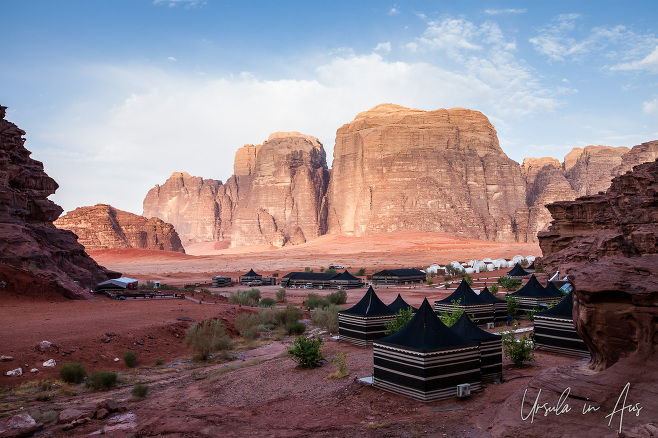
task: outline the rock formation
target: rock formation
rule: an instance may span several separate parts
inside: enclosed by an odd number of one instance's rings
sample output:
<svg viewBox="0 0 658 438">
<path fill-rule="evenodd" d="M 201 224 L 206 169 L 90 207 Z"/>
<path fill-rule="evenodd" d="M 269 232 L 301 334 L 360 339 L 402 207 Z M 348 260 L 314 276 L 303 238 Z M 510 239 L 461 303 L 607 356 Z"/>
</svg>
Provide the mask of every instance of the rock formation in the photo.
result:
<svg viewBox="0 0 658 438">
<path fill-rule="evenodd" d="M 184 252 L 180 239 L 173 226 L 155 217 L 148 219 L 144 217 L 116 209 L 108 205 L 99 204 L 92 207 L 80 207 L 57 219 L 54 223 L 58 228 L 73 231 L 78 237 L 78 241 L 89 251 L 94 250 L 116 248 L 134 248 Z"/>
<path fill-rule="evenodd" d="M 62 208 L 46 198 L 58 189 L 57 183 L 44 172 L 42 163 L 30 158 L 30 152 L 24 148 L 24 131 L 4 119 L 6 107 L 0 107 L 0 280 L 8 284 L 7 290 L 19 292 L 25 287 L 24 281 L 16 281 L 16 273 L 25 274 L 21 278 L 32 279 L 44 287 L 49 284 L 52 289 L 72 298 L 85 297 L 85 291 L 100 282 L 121 275 L 101 267 L 87 255 L 72 232 L 56 228 L 52 223 L 62 212 Z"/>
<path fill-rule="evenodd" d="M 623 156 L 629 152 L 629 148 L 625 147 L 597 146 L 586 146 L 575 161 L 566 172 L 566 176 L 577 196 L 581 196 L 595 194 L 601 191 L 605 191 L 610 185 L 611 180 L 615 175 L 614 170 L 622 164 Z M 567 159 L 565 156 L 565 169 Z M 573 154 L 570 159 L 574 158 Z"/>
</svg>

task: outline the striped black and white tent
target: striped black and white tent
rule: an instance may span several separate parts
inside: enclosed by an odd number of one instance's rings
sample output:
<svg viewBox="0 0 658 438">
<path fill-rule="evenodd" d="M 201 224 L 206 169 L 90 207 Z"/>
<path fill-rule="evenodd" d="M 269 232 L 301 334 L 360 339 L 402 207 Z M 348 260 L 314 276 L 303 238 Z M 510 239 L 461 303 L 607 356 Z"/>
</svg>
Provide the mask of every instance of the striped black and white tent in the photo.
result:
<svg viewBox="0 0 658 438">
<path fill-rule="evenodd" d="M 458 307 L 464 309 L 467 314 L 477 321 L 477 324 L 485 324 L 489 322 L 494 322 L 494 307 L 493 303 L 486 302 L 479 297 L 472 289 L 464 279 L 457 288 L 449 297 L 434 302 L 434 310 L 438 313 L 448 311 L 453 309 L 455 303 L 459 302 Z"/>
<path fill-rule="evenodd" d="M 507 315 L 508 314 L 507 307 L 507 301 L 499 298 L 495 296 L 491 293 L 487 287 L 486 287 L 480 292 L 479 296 L 484 302 L 491 303 L 494 309 L 494 322 L 506 321 Z"/>
<path fill-rule="evenodd" d="M 542 312 L 535 314 L 534 328 L 535 338 L 535 346 L 538 348 L 556 352 L 571 356 L 584 357 L 589 356 L 589 351 L 586 345 L 578 335 L 575 329 L 573 321 L 573 300 L 572 293 L 569 293 L 562 301 L 552 308 Z"/>
<path fill-rule="evenodd" d="M 535 262 L 533 261 L 530 266 L 529 266 L 523 269 L 528 273 L 535 273 L 536 271 Z"/>
<path fill-rule="evenodd" d="M 460 319 L 450 328 L 464 338 L 478 342 L 481 355 L 481 372 L 483 381 L 493 381 L 502 379 L 502 336 L 484 331 L 475 324 L 463 313 Z"/>
<path fill-rule="evenodd" d="M 410 305 L 402 298 L 400 294 L 398 294 L 397 298 L 390 304 L 388 306 L 392 312 L 396 314 L 401 310 L 406 310 L 410 308 L 415 312 L 418 310 Z"/>
<path fill-rule="evenodd" d="M 349 342 L 361 346 L 367 346 L 372 345 L 373 340 L 381 338 L 385 336 L 386 327 L 385 326 L 388 321 L 395 319 L 395 313 L 385 304 L 380 300 L 371 286 L 361 300 L 355 305 L 349 309 L 338 312 L 339 324 L 339 340 Z"/>
<path fill-rule="evenodd" d="M 517 291 L 511 294 L 510 295 L 518 300 L 520 304 L 519 308 L 519 312 L 522 316 L 525 312 L 529 312 L 538 307 L 543 303 L 549 304 L 559 302 L 563 296 L 559 291 L 557 293 L 548 291 L 539 283 L 534 274 L 532 274 L 530 280 L 522 287 Z"/>
<path fill-rule="evenodd" d="M 418 311 L 409 323 L 397 332 L 387 337 L 376 340 L 373 344 L 374 364 L 373 387 L 385 390 L 426 402 L 457 396 L 457 386 L 461 384 L 470 384 L 471 391 L 481 390 L 480 352 L 477 342 L 471 341 L 460 336 L 444 325 L 432 310 L 426 298 Z"/>
<path fill-rule="evenodd" d="M 529 275 L 529 273 L 523 269 L 519 263 L 517 263 L 514 267 L 514 268 L 507 272 L 506 276 L 509 278 L 516 279 L 520 279 L 525 276 Z"/>
</svg>

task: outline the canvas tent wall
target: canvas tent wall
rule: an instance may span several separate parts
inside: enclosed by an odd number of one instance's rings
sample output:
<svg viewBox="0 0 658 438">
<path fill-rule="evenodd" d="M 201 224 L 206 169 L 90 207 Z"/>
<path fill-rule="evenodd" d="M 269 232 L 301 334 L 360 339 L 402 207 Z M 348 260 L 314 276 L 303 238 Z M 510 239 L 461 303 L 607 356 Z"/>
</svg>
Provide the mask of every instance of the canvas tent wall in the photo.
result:
<svg viewBox="0 0 658 438">
<path fill-rule="evenodd" d="M 585 357 L 589 356 L 589 351 L 586 345 L 578 335 L 573 322 L 573 300 L 572 293 L 569 293 L 562 301 L 552 308 L 540 313 L 535 314 L 534 328 L 536 348 L 543 349 L 571 356 L 581 357 Z"/>
<path fill-rule="evenodd" d="M 387 270 L 383 270 L 373 274 L 372 279 L 373 284 L 397 284 L 420 283 L 426 281 L 426 273 L 417 269 L 389 269 Z"/>
<path fill-rule="evenodd" d="M 498 298 L 492 294 L 486 286 L 479 294 L 480 299 L 486 303 L 490 303 L 493 305 L 494 313 L 494 322 L 506 321 L 507 317 L 507 301 L 503 299 Z"/>
<path fill-rule="evenodd" d="M 374 341 L 373 346 L 374 364 L 373 387 L 378 388 L 426 402 L 448 398 L 457 395 L 457 384 L 471 384 L 471 391 L 477 391 L 481 389 L 480 351 L 477 343 L 464 338 L 445 326 L 432 310 L 426 298 L 418 311 L 409 323 L 393 335 Z"/>
<path fill-rule="evenodd" d="M 333 278 L 330 279 L 330 285 L 332 288 L 343 289 L 354 288 L 358 288 L 363 287 L 363 281 L 359 278 L 354 276 L 346 270 L 344 272 L 339 274 L 335 274 Z"/>
<path fill-rule="evenodd" d="M 548 291 L 539 283 L 534 274 L 532 274 L 530 280 L 525 285 L 515 292 L 510 295 L 519 301 L 519 313 L 522 315 L 535 309 L 542 303 L 550 304 L 559 302 L 562 298 L 562 295 L 559 291 L 556 293 Z"/>
<path fill-rule="evenodd" d="M 212 287 L 228 287 L 232 286 L 232 281 L 231 277 L 227 276 L 216 276 L 212 278 Z"/>
<path fill-rule="evenodd" d="M 98 284 L 95 289 L 95 292 L 100 292 L 122 290 L 132 290 L 138 288 L 138 280 L 126 277 L 119 277 L 121 278 L 107 280 Z"/>
<path fill-rule="evenodd" d="M 398 294 L 395 300 L 390 304 L 388 306 L 391 311 L 397 315 L 398 311 L 403 310 L 412 309 L 413 313 L 417 311 L 417 309 L 408 304 L 401 296 L 402 295 Z"/>
<path fill-rule="evenodd" d="M 454 307 L 453 301 L 455 302 L 459 301 L 458 307 L 463 309 L 467 314 L 477 320 L 477 324 L 485 324 L 489 322 L 494 322 L 494 316 L 495 314 L 494 305 L 481 299 L 472 289 L 464 279 L 457 288 L 449 297 L 434 302 L 434 310 L 438 313 L 452 310 Z"/>
<path fill-rule="evenodd" d="M 455 332 L 462 337 L 472 341 L 478 342 L 481 355 L 481 361 L 480 366 L 483 381 L 493 381 L 502 379 L 502 336 L 484 331 L 471 321 L 466 314 L 462 314 L 461 318 L 450 328 Z"/>
<path fill-rule="evenodd" d="M 524 270 L 519 263 L 516 263 L 514 267 L 514 268 L 507 272 L 506 276 L 509 278 L 516 279 L 520 279 L 525 276 L 529 275 L 529 273 Z"/>
<path fill-rule="evenodd" d="M 374 340 L 385 336 L 386 327 L 385 326 L 388 321 L 395 319 L 395 315 L 379 298 L 371 286 L 366 293 L 358 303 L 349 309 L 338 312 L 339 328 L 339 340 L 349 342 L 361 346 L 371 346 Z"/>
<path fill-rule="evenodd" d="M 250 271 L 240 277 L 240 282 L 243 286 L 249 282 L 257 280 L 262 280 L 262 275 L 257 274 L 253 269 L 250 269 Z"/>
<path fill-rule="evenodd" d="M 309 283 L 314 288 L 330 288 L 332 285 L 331 280 L 340 274 L 334 273 L 325 273 L 303 272 L 292 272 L 281 278 L 281 285 L 284 287 L 303 287 Z"/>
</svg>

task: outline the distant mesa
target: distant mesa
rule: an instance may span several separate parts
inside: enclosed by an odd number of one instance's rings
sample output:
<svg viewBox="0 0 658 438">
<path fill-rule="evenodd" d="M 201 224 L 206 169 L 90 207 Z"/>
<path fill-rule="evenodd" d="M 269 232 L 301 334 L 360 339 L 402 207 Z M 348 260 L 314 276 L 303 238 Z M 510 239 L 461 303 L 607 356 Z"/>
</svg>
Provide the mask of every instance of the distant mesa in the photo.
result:
<svg viewBox="0 0 658 438">
<path fill-rule="evenodd" d="M 54 223 L 58 228 L 72 231 L 78 236 L 78 240 L 88 251 L 119 248 L 133 248 L 185 252 L 180 239 L 173 226 L 157 218 L 146 219 L 145 217 L 119 210 L 109 205 L 99 204 L 94 206 L 78 208 L 57 219 Z"/>
</svg>

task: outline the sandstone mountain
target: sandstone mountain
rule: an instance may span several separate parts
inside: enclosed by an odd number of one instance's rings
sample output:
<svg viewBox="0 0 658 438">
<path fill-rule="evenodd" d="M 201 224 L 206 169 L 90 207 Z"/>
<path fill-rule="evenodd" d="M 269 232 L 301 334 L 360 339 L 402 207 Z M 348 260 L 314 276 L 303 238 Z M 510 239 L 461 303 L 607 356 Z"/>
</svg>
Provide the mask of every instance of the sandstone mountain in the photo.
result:
<svg viewBox="0 0 658 438">
<path fill-rule="evenodd" d="M 58 228 L 73 231 L 78 237 L 78 241 L 89 251 L 93 250 L 117 248 L 133 248 L 185 252 L 178 235 L 173 226 L 157 218 L 146 219 L 145 217 L 116 209 L 110 205 L 99 204 L 92 207 L 80 207 L 57 219 L 54 223 Z"/>
<path fill-rule="evenodd" d="M 57 190 L 58 184 L 44 172 L 42 163 L 30 158 L 30 152 L 24 146 L 24 132 L 15 125 L 5 120 L 6 107 L 0 106 L 0 282 L 6 290 L 18 292 L 23 290 L 37 288 L 44 291 L 55 291 L 70 298 L 86 297 L 85 291 L 102 281 L 121 275 L 105 269 L 88 256 L 71 231 L 57 229 L 52 223 L 62 212 L 62 208 L 46 198 Z"/>
<path fill-rule="evenodd" d="M 449 233 L 457 236 L 492 240 L 528 242 L 536 241 L 536 234 L 547 227 L 551 219 L 545 204 L 600 192 L 608 187 L 612 178 L 629 170 L 632 166 L 658 158 L 658 140 L 633 147 L 589 146 L 572 150 L 561 164 L 556 158 L 526 158 L 521 166 L 507 157 L 500 147 L 495 128 L 481 112 L 460 108 L 423 111 L 385 103 L 362 113 L 337 131 L 332 170 L 328 170 L 324 149 L 316 138 L 296 133 L 275 133 L 261 145 L 245 145 L 235 153 L 234 174 L 224 183 L 176 172 L 162 185 L 150 190 L 144 201 L 144 217 L 157 217 L 174 225 L 184 244 L 203 241 L 221 242 L 225 247 L 260 244 L 277 246 L 302 243 L 327 233 L 360 236 L 407 229 Z"/>
</svg>

